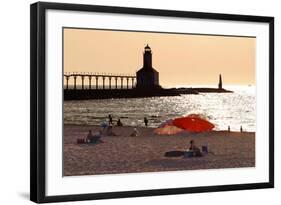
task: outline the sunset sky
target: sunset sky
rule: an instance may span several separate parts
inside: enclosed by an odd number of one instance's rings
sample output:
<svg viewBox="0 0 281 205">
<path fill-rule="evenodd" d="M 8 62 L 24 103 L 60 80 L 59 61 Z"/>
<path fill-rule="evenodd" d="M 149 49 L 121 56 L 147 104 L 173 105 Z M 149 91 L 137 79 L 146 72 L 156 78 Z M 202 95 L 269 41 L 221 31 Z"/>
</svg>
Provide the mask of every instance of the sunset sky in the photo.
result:
<svg viewBox="0 0 281 205">
<path fill-rule="evenodd" d="M 235 85 L 242 85 L 255 84 L 255 61 L 256 39 L 248 37 L 240 37 L 174 34 L 138 32 L 118 31 L 113 31 L 82 29 L 72 29 L 66 28 L 64 32 L 64 72 L 87 72 L 110 73 L 133 74 L 142 67 L 143 61 L 143 51 L 146 44 L 152 48 L 153 66 L 159 73 L 160 86 L 169 87 L 187 85 L 218 85 L 218 74 L 222 74 L 224 84 Z"/>
</svg>

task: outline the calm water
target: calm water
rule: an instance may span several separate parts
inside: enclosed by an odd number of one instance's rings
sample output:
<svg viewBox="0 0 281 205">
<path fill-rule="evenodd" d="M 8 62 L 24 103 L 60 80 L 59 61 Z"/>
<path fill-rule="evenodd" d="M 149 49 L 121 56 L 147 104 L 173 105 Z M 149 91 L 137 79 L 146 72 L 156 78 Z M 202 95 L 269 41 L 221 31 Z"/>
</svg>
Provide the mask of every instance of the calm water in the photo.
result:
<svg viewBox="0 0 281 205">
<path fill-rule="evenodd" d="M 255 109 L 255 86 L 230 86 L 225 88 L 235 91 L 232 93 L 204 93 L 197 95 L 186 95 L 171 97 L 131 98 L 133 99 L 108 99 L 98 100 L 76 101 L 64 101 L 64 124 L 81 124 L 98 125 L 102 122 L 107 120 L 108 113 L 112 115 L 115 121 L 119 117 L 124 125 L 137 126 L 143 126 L 143 118 L 148 117 L 150 127 L 156 127 L 162 122 L 168 119 L 189 114 L 199 114 L 203 115 L 216 125 L 215 130 L 226 130 L 229 124 L 231 126 L 231 130 L 240 130 L 240 125 L 242 125 L 244 130 L 251 131 L 255 131 L 255 118 L 256 114 Z"/>
</svg>

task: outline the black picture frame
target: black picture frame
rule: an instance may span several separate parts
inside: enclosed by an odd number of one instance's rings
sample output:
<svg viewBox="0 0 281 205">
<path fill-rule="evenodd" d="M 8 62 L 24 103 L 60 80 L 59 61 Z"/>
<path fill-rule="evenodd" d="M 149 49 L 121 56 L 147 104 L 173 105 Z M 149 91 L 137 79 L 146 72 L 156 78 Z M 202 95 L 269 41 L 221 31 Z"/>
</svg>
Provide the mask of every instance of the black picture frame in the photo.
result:
<svg viewBox="0 0 281 205">
<path fill-rule="evenodd" d="M 40 203 L 85 200 L 91 200 L 115 198 L 148 196 L 192 193 L 205 192 L 212 192 L 236 190 L 270 188 L 274 188 L 274 17 L 257 16 L 209 13 L 180 11 L 137 8 L 116 7 L 104 6 L 75 4 L 55 3 L 39 2 L 31 5 L 30 10 L 30 103 L 30 199 L 35 202 Z M 152 190 L 130 191 L 119 192 L 97 193 L 51 196 L 46 196 L 46 164 L 46 156 L 45 152 L 46 140 L 45 136 L 46 130 L 45 124 L 46 108 L 46 101 L 45 91 L 46 87 L 45 80 L 45 75 L 46 71 L 45 64 L 45 55 L 46 11 L 47 9 L 74 11 L 131 14 L 157 16 L 164 16 L 185 18 L 210 19 L 236 21 L 259 22 L 267 23 L 269 27 L 269 105 L 269 166 L 269 181 L 261 183 L 237 184 L 214 186 L 195 187 L 189 188 L 176 188 Z"/>
</svg>

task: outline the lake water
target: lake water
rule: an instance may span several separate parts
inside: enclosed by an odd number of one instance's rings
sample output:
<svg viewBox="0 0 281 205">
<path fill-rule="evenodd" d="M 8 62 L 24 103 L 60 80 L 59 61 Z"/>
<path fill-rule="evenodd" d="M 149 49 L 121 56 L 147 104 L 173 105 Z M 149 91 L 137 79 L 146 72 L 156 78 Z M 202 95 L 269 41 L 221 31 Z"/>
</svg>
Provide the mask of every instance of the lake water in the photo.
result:
<svg viewBox="0 0 281 205">
<path fill-rule="evenodd" d="M 111 114 L 116 122 L 119 117 L 124 125 L 133 126 L 144 126 L 143 120 L 144 116 L 148 118 L 150 127 L 156 127 L 162 122 L 169 119 L 190 114 L 199 114 L 205 116 L 211 122 L 215 124 L 215 130 L 226 130 L 229 125 L 232 130 L 239 131 L 242 124 L 243 129 L 247 131 L 255 131 L 256 107 L 255 86 L 229 86 L 224 88 L 234 91 L 234 93 L 203 93 L 196 95 L 187 95 L 168 97 L 133 98 L 127 99 L 107 99 L 95 100 L 73 101 L 64 101 L 64 124 L 79 124 L 98 125 L 107 120 L 107 116 Z"/>
</svg>

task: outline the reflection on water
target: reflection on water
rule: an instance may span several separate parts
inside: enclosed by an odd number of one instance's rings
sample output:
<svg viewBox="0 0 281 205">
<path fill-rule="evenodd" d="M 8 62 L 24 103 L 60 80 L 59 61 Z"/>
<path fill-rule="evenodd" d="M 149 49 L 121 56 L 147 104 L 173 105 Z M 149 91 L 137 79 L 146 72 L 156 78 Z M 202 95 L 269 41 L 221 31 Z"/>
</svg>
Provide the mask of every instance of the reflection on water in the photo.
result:
<svg viewBox="0 0 281 205">
<path fill-rule="evenodd" d="M 83 124 L 98 125 L 102 122 L 107 120 L 108 113 L 109 114 L 113 115 L 114 120 L 120 119 L 124 125 L 137 126 L 144 126 L 143 120 L 144 116 L 148 118 L 150 127 L 156 127 L 162 122 L 168 119 L 193 113 L 203 115 L 216 125 L 216 130 L 226 130 L 229 124 L 232 130 L 240 131 L 240 125 L 242 125 L 244 130 L 251 131 L 255 131 L 255 108 L 256 104 L 255 97 L 255 86 L 237 86 L 229 88 L 235 92 L 233 93 L 204 93 L 197 95 L 186 95 L 171 97 L 157 97 L 143 98 L 121 99 L 106 99 L 98 100 L 76 101 L 64 101 L 64 124 Z"/>
</svg>

